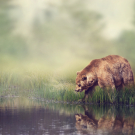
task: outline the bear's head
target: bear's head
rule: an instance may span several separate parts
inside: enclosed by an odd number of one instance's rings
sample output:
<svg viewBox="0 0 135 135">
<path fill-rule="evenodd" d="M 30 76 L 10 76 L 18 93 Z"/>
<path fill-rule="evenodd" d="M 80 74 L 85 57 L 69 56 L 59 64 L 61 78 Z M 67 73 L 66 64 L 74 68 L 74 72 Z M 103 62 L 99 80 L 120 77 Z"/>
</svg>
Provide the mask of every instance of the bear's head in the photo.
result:
<svg viewBox="0 0 135 135">
<path fill-rule="evenodd" d="M 96 129 L 97 127 L 96 123 L 90 118 L 86 115 L 78 114 L 76 114 L 75 117 L 76 121 L 76 125 L 78 128 L 78 129 L 82 128 L 80 129 L 86 129 L 91 131 Z"/>
<path fill-rule="evenodd" d="M 75 91 L 80 92 L 82 92 L 84 89 L 85 91 L 89 89 L 88 88 L 92 87 L 96 81 L 96 77 L 93 73 L 93 72 L 88 73 L 86 74 L 85 72 L 85 74 L 81 72 L 77 72 L 76 83 L 76 87 Z"/>
<path fill-rule="evenodd" d="M 76 123 L 77 124 L 80 126 L 82 127 L 80 128 L 87 128 L 87 122 L 88 116 L 80 114 L 77 114 L 75 115 Z"/>
</svg>

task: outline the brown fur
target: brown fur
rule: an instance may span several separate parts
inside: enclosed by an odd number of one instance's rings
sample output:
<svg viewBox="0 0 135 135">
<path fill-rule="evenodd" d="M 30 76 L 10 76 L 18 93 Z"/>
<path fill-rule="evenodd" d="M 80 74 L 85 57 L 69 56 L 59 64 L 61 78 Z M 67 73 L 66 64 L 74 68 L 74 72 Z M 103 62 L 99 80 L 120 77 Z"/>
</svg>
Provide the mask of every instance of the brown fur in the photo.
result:
<svg viewBox="0 0 135 135">
<path fill-rule="evenodd" d="M 132 70 L 130 65 L 128 61 L 124 58 L 120 56 L 116 55 L 111 55 L 104 57 L 104 58 L 92 60 L 89 65 L 85 67 L 82 71 L 78 72 L 77 71 L 76 83 L 76 87 L 75 91 L 79 92 L 83 92 L 81 91 L 85 90 L 85 95 L 83 99 L 84 101 L 88 96 L 88 92 L 92 96 L 95 86 L 100 86 L 100 88 L 111 88 L 114 92 L 114 89 L 123 89 L 124 87 L 128 87 L 134 85 L 134 79 Z"/>
<path fill-rule="evenodd" d="M 75 115 L 76 121 L 76 129 L 80 130 L 84 130 L 87 131 L 88 129 L 88 132 L 92 133 L 96 133 L 97 127 L 97 122 L 94 121 L 98 121 L 94 119 L 94 120 L 86 115 L 78 114 Z"/>
<path fill-rule="evenodd" d="M 85 114 L 85 115 L 80 114 L 76 114 L 75 116 L 76 120 L 76 129 L 80 131 L 85 131 L 89 134 L 97 135 L 98 133 L 107 134 L 133 134 L 134 124 L 134 120 L 130 118 L 129 120 L 129 118 L 119 117 L 115 116 L 114 113 L 111 112 L 111 110 L 107 110 L 109 111 L 103 116 L 98 119 L 98 120 L 92 115 L 89 116 Z"/>
</svg>

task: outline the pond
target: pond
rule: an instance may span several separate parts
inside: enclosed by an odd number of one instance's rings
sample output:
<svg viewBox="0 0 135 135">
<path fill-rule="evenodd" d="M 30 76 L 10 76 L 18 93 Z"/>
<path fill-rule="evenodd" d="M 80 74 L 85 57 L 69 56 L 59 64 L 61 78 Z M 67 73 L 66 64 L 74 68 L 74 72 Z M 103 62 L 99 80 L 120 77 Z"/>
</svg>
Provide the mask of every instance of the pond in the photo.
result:
<svg viewBox="0 0 135 135">
<path fill-rule="evenodd" d="M 101 135 L 105 135 L 109 134 L 109 135 L 113 134 L 117 135 L 135 134 L 135 116 L 134 111 L 135 113 L 135 109 L 134 107 L 124 106 L 102 105 L 89 105 L 79 104 L 81 105 L 73 104 L 65 104 L 59 103 L 43 102 L 26 98 L 21 97 L 23 98 L 15 97 L 17 98 L 1 98 L 0 101 L 0 134 L 3 135 L 65 135 Z"/>
</svg>

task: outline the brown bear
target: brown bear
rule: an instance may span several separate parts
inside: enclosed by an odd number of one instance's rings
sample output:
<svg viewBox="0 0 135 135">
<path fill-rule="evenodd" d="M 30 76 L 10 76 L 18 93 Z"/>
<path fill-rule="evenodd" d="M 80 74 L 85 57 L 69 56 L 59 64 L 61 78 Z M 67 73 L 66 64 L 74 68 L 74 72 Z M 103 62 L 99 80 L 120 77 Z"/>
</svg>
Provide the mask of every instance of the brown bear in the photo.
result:
<svg viewBox="0 0 135 135">
<path fill-rule="evenodd" d="M 76 83 L 76 87 L 75 91 L 79 92 L 83 92 L 81 91 L 85 90 L 85 95 L 82 101 L 85 101 L 85 97 L 86 99 L 88 98 L 88 94 L 90 94 L 92 98 L 92 94 L 94 90 L 97 85 L 101 88 L 111 88 L 114 93 L 114 89 L 122 89 L 125 87 L 133 86 L 134 84 L 134 79 L 132 70 L 128 60 L 120 56 L 116 55 L 110 55 L 100 59 L 95 59 L 91 61 L 89 65 L 79 72 L 77 72 Z M 109 96 L 109 93 L 108 94 Z"/>
</svg>

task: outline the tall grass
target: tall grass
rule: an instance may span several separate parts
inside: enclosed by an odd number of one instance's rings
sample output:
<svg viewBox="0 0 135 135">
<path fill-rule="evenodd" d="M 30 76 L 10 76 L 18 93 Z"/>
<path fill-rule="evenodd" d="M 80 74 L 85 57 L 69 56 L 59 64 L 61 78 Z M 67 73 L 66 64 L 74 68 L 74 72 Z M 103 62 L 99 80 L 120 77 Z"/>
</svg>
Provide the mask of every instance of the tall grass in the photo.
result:
<svg viewBox="0 0 135 135">
<path fill-rule="evenodd" d="M 123 90 L 116 91 L 115 89 L 114 93 L 110 90 L 105 90 L 98 88 L 97 88 L 92 97 L 93 98 L 89 97 L 89 101 L 87 102 L 91 102 L 95 103 L 94 102 L 103 104 L 104 103 L 110 103 L 112 102 L 112 98 L 116 99 L 114 101 L 115 104 L 129 104 L 129 105 L 133 104 L 131 105 L 135 104 L 135 89 L 134 87 L 132 88 L 126 88 Z M 109 96 L 108 94 L 109 92 Z"/>
<path fill-rule="evenodd" d="M 36 72 L 28 71 L 26 72 L 0 72 L 0 95 L 1 97 L 6 96 L 20 96 L 33 97 L 41 99 L 59 101 L 74 103 L 78 102 L 78 100 L 83 98 L 84 96 L 84 92 L 75 92 L 75 82 L 71 81 L 70 80 L 69 76 L 68 75 L 68 79 L 64 78 L 60 75 L 55 75 L 50 73 Z M 118 104 L 125 104 L 134 105 L 135 103 L 135 88 L 126 88 L 123 90 L 119 91 L 115 91 L 113 94 L 111 90 L 104 90 L 97 87 L 91 99 L 90 95 L 88 99 L 86 102 L 91 103 L 98 103 L 102 104 L 107 103 L 111 103 L 111 98 L 115 97 L 115 103 Z M 108 92 L 109 94 L 111 96 L 108 96 Z M 73 78 L 73 77 L 74 76 L 70 77 Z"/>
</svg>

